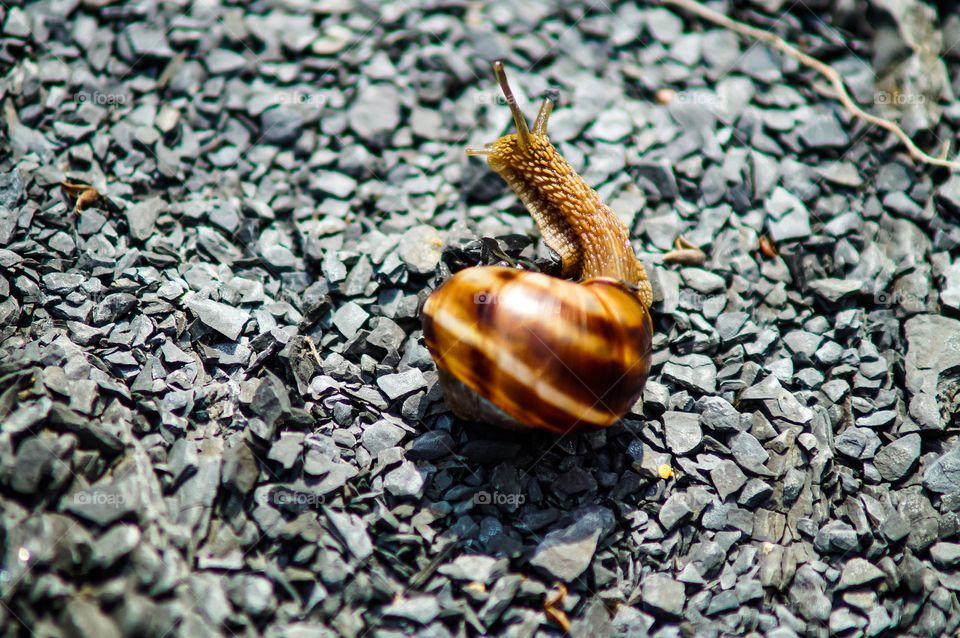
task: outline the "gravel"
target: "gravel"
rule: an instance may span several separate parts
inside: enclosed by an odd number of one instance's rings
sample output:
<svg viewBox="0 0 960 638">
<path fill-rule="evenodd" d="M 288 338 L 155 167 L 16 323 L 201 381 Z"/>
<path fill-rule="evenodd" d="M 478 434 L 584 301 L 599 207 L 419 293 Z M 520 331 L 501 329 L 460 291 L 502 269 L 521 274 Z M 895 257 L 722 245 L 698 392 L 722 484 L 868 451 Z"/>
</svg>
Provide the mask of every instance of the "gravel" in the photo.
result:
<svg viewBox="0 0 960 638">
<path fill-rule="evenodd" d="M 853 120 L 795 61 L 673 9 L 619 1 L 587 10 L 536 3 L 423 5 L 350 3 L 122 3 L 88 0 L 0 6 L 0 537 L 0 636 L 561 636 L 565 616 L 572 636 L 945 636 L 960 631 L 960 260 L 960 178 L 913 162 L 889 133 Z M 427 294 L 465 266 L 513 264 L 552 271 L 557 263 L 504 181 L 463 148 L 494 141 L 511 119 L 488 65 L 505 58 L 517 99 L 529 119 L 547 88 L 560 91 L 549 132 L 559 150 L 626 222 L 655 287 L 650 381 L 626 418 L 608 429 L 565 435 L 509 431 L 457 419 L 444 401 L 418 316 Z M 923 3 L 870 1 L 853 12 L 843 3 L 815 8 L 827 31 L 784 1 L 738 3 L 734 14 L 831 61 L 863 108 L 901 120 L 930 153 L 957 135 L 956 52 L 957 17 Z M 663 260 L 679 235 L 702 249 L 707 259 L 697 266 Z M 100 197 L 78 202 L 62 182 L 91 184 Z"/>
</svg>

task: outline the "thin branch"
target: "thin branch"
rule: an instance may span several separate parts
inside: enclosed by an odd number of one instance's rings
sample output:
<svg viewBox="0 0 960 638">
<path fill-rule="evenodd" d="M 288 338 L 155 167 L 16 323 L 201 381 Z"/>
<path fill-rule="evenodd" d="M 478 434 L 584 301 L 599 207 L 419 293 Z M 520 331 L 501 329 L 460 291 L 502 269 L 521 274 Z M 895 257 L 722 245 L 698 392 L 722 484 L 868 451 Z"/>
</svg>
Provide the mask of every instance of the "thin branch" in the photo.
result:
<svg viewBox="0 0 960 638">
<path fill-rule="evenodd" d="M 960 170 L 960 162 L 946 159 L 947 148 L 945 145 L 940 157 L 931 156 L 919 148 L 902 128 L 894 122 L 864 111 L 851 97 L 846 88 L 839 72 L 831 66 L 801 51 L 772 32 L 767 32 L 730 18 L 703 5 L 695 0 L 662 0 L 665 5 L 672 5 L 690 12 L 710 22 L 739 34 L 768 44 L 775 49 L 790 57 L 795 59 L 803 65 L 818 72 L 828 80 L 836 92 L 838 99 L 851 115 L 876 126 L 886 129 L 898 137 L 915 160 L 931 165 L 944 167 L 954 170 Z"/>
</svg>

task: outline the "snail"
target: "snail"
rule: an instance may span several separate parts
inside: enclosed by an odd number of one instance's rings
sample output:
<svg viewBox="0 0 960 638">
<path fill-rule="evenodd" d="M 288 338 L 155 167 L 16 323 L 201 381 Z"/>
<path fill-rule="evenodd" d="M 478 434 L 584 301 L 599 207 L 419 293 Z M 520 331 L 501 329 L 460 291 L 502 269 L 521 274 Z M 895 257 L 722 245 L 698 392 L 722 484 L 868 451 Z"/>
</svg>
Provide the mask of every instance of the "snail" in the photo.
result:
<svg viewBox="0 0 960 638">
<path fill-rule="evenodd" d="M 620 419 L 636 402 L 650 373 L 652 289 L 642 264 L 632 251 L 626 226 L 561 156 L 547 138 L 547 125 L 555 101 L 548 93 L 530 130 L 508 84 L 502 61 L 496 61 L 492 67 L 511 111 L 516 130 L 481 148 L 466 148 L 467 155 L 485 157 L 490 167 L 504 179 L 531 214 L 547 245 L 561 256 L 561 278 L 508 267 L 485 266 L 462 269 L 436 289 L 424 302 L 422 322 L 425 343 L 438 367 L 439 379 L 448 406 L 460 418 L 507 427 L 529 427 L 563 433 L 587 427 L 608 427 Z"/>
</svg>

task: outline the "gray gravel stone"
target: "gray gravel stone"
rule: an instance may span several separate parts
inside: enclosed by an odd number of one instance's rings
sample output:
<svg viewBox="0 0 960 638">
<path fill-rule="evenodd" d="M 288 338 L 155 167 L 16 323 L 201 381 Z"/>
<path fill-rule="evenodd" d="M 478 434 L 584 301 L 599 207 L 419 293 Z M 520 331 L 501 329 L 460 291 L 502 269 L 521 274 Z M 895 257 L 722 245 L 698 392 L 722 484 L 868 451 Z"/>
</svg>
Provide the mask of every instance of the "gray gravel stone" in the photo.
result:
<svg viewBox="0 0 960 638">
<path fill-rule="evenodd" d="M 398 599 L 384 609 L 384 615 L 405 618 L 424 625 L 428 624 L 437 617 L 441 610 L 437 599 L 433 596 L 410 596 L 410 597 Z"/>
<path fill-rule="evenodd" d="M 886 577 L 883 571 L 868 561 L 862 558 L 850 558 L 843 566 L 839 582 L 837 586 L 840 590 L 853 587 L 858 587 Z"/>
<path fill-rule="evenodd" d="M 250 318 L 250 314 L 244 310 L 232 307 L 226 304 L 208 299 L 194 297 L 186 302 L 186 307 L 190 309 L 203 324 L 217 331 L 231 341 L 236 341 L 239 337 Z"/>
<path fill-rule="evenodd" d="M 808 148 L 827 148 L 844 147 L 849 144 L 849 138 L 846 132 L 841 126 L 835 115 L 829 112 L 819 113 L 798 129 L 799 137 Z"/>
<path fill-rule="evenodd" d="M 790 602 L 795 605 L 801 616 L 811 621 L 826 622 L 830 616 L 831 606 L 830 599 L 825 595 L 826 583 L 822 576 L 813 570 L 810 565 L 804 565 L 798 568 L 789 592 Z"/>
<path fill-rule="evenodd" d="M 769 454 L 757 438 L 748 432 L 741 432 L 731 438 L 729 442 L 730 449 L 738 465 L 743 468 L 756 474 L 766 475 L 769 471 L 764 467 L 769 459 Z"/>
<path fill-rule="evenodd" d="M 942 429 L 946 423 L 940 414 L 932 414 L 929 408 L 935 405 L 939 407 L 941 414 L 952 413 L 954 406 L 950 404 L 941 404 L 937 388 L 956 376 L 953 371 L 960 367 L 960 322 L 946 317 L 931 315 L 918 315 L 908 320 L 905 325 L 907 352 L 904 360 L 907 388 L 911 396 L 911 412 L 921 419 L 921 427 L 928 429 Z"/>
<path fill-rule="evenodd" d="M 363 445 L 371 455 L 375 457 L 380 451 L 395 446 L 400 443 L 404 436 L 403 429 L 386 421 L 381 420 L 364 428 L 361 439 Z"/>
<path fill-rule="evenodd" d="M 649 197 L 660 199 L 675 199 L 679 193 L 677 182 L 671 166 L 666 161 L 642 161 L 632 167 L 634 175 L 638 185 Z"/>
<path fill-rule="evenodd" d="M 731 461 L 725 461 L 720 462 L 710 473 L 711 479 L 716 488 L 721 499 L 726 500 L 730 495 L 734 494 L 741 489 L 746 482 L 747 478 L 737 465 Z"/>
<path fill-rule="evenodd" d="M 835 440 L 835 445 L 838 452 L 852 458 L 860 460 L 864 460 L 873 458 L 876 451 L 879 447 L 881 442 L 878 436 L 870 429 L 857 427 L 849 427 L 842 432 Z"/>
<path fill-rule="evenodd" d="M 284 469 L 288 470 L 292 469 L 301 456 L 305 435 L 299 432 L 283 432 L 270 448 L 267 458 L 280 464 Z"/>
<path fill-rule="evenodd" d="M 546 572 L 552 577 L 568 583 L 579 577 L 588 567 L 604 530 L 612 523 L 612 513 L 602 508 L 596 508 L 566 527 L 548 532 L 538 545 L 530 559 L 530 564 Z"/>
<path fill-rule="evenodd" d="M 210 73 L 215 75 L 224 74 L 230 74 L 242 70 L 246 65 L 246 61 L 243 55 L 227 49 L 220 48 L 212 51 L 207 55 L 204 61 Z"/>
<path fill-rule="evenodd" d="M 844 299 L 856 296 L 863 287 L 863 282 L 858 279 L 834 279 L 827 278 L 811 280 L 808 284 L 815 294 L 825 299 L 831 303 L 836 303 Z"/>
<path fill-rule="evenodd" d="M 451 7 L 384 3 L 355 12 L 350 2 L 268 3 L 263 7 L 206 3 L 183 14 L 174 3 L 57 2 L 12 4 L 0 18 L 4 121 L 0 144 L 0 533 L 4 541 L 0 622 L 46 636 L 187 636 L 532 635 L 552 632 L 542 606 L 563 580 L 571 635 L 941 636 L 955 634 L 960 490 L 954 415 L 960 412 L 960 267 L 960 181 L 912 161 L 895 137 L 868 135 L 788 57 L 673 9 L 620 2 L 609 11 L 554 11 L 543 3 Z M 532 120 L 545 89 L 560 88 L 550 139 L 623 220 L 655 287 L 652 371 L 642 397 L 619 424 L 570 436 L 500 431 L 455 417 L 437 382 L 436 366 L 424 344 L 419 313 L 426 296 L 459 269 L 514 260 L 518 267 L 555 273 L 556 262 L 515 195 L 484 160 L 464 158 L 465 134 L 477 145 L 514 130 L 495 80 L 480 68 L 490 59 L 536 62 L 536 72 L 513 68 L 510 81 L 525 116 Z M 866 2 L 870 26 L 821 1 L 818 15 L 845 31 L 803 30 L 803 15 L 780 21 L 776 31 L 810 51 L 880 51 L 868 63 L 848 54 L 831 56 L 854 97 L 909 127 L 955 139 L 960 112 L 947 89 L 960 20 L 921 3 Z M 662 262 L 679 235 L 702 247 L 708 259 L 697 265 Z M 93 183 L 105 197 L 78 211 L 60 181 Z M 924 95 L 926 103 L 880 104 L 895 83 L 904 97 Z M 781 0 L 761 0 L 753 8 L 775 19 L 790 7 Z M 635 56 L 592 55 L 604 41 Z M 775 257 L 756 248 L 763 235 L 777 245 Z"/>
<path fill-rule="evenodd" d="M 405 461 L 396 469 L 388 473 L 384 479 L 384 488 L 389 492 L 395 496 L 402 497 L 408 496 L 419 498 L 422 494 L 424 487 L 424 477 L 413 463 Z"/>
<path fill-rule="evenodd" d="M 364 310 L 361 306 L 354 302 L 347 302 L 336 311 L 333 316 L 333 322 L 336 327 L 345 337 L 350 338 L 354 336 L 359 329 L 366 321 L 369 317 L 369 313 Z"/>
<path fill-rule="evenodd" d="M 426 387 L 427 383 L 422 372 L 418 369 L 414 368 L 405 372 L 385 375 L 378 378 L 377 383 L 378 387 L 386 394 L 389 399 L 393 400 L 416 391 L 422 388 Z"/>
<path fill-rule="evenodd" d="M 663 527 L 667 530 L 673 529 L 676 525 L 688 518 L 693 512 L 683 494 L 672 494 L 663 504 L 658 513 L 658 519 Z"/>
<path fill-rule="evenodd" d="M 366 560 L 373 552 L 373 545 L 363 521 L 357 516 L 329 509 L 325 509 L 326 516 L 336 530 L 338 535 L 343 539 L 351 553 L 357 560 Z"/>
<path fill-rule="evenodd" d="M 776 187 L 766 202 L 765 208 L 770 217 L 768 227 L 771 239 L 778 243 L 799 239 L 809 236 L 811 232 L 809 217 L 809 211 L 800 199 L 782 187 Z"/>
<path fill-rule="evenodd" d="M 951 449 L 934 460 L 926 469 L 923 475 L 923 486 L 930 491 L 945 494 L 960 491 L 960 445 L 954 445 Z"/>
<path fill-rule="evenodd" d="M 716 384 L 717 370 L 711 358 L 698 354 L 692 354 L 672 358 L 664 365 L 663 376 L 681 386 L 691 390 L 707 394 L 713 394 L 716 390 Z"/>
<path fill-rule="evenodd" d="M 874 459 L 874 464 L 883 479 L 889 481 L 896 481 L 902 479 L 910 470 L 920 457 L 921 447 L 921 436 L 916 433 L 912 433 L 884 446 L 878 451 Z"/>
<path fill-rule="evenodd" d="M 171 58 L 175 55 L 168 42 L 167 36 L 163 29 L 157 28 L 145 22 L 134 22 L 128 26 L 124 33 L 134 56 L 139 57 L 148 56 L 160 58 Z"/>
<path fill-rule="evenodd" d="M 261 115 L 261 136 L 264 143 L 281 145 L 292 144 L 300 138 L 304 124 L 304 118 L 300 111 L 292 107 L 283 105 L 267 110 Z"/>
<path fill-rule="evenodd" d="M 931 557 L 936 565 L 945 568 L 951 568 L 960 565 L 960 544 L 945 542 L 938 542 L 930 548 Z"/>
<path fill-rule="evenodd" d="M 135 204 L 126 210 L 126 216 L 130 229 L 131 234 L 137 239 L 143 241 L 151 237 L 154 231 L 155 224 L 160 214 L 166 205 L 164 201 L 159 197 L 154 197 Z"/>
<path fill-rule="evenodd" d="M 960 211 L 960 176 L 953 174 L 947 181 L 937 188 L 937 195 L 939 199 L 950 207 L 955 211 Z M 909 177 L 907 177 L 904 188 L 910 186 Z"/>
<path fill-rule="evenodd" d="M 645 606 L 655 613 L 676 617 L 681 615 L 686 601 L 685 586 L 681 583 L 676 581 L 665 575 L 659 574 L 653 574 L 646 578 L 643 586 L 641 598 Z"/>
<path fill-rule="evenodd" d="M 120 638 L 122 634 L 114 621 L 94 602 L 80 598 L 73 598 L 66 605 L 63 611 L 63 625 L 71 635 L 86 638 L 100 637 L 105 638 Z"/>
<path fill-rule="evenodd" d="M 737 409 L 722 397 L 703 397 L 697 403 L 697 408 L 701 410 L 700 421 L 703 426 L 709 430 L 721 433 L 733 433 L 741 431 L 745 426 Z"/>
<path fill-rule="evenodd" d="M 390 84 L 377 82 L 372 84 L 359 92 L 357 98 L 351 106 L 349 112 L 348 117 L 351 128 L 361 137 L 369 141 L 375 141 L 396 129 L 400 122 L 400 95 L 394 85 Z"/>
<path fill-rule="evenodd" d="M 438 231 L 431 226 L 421 225 L 410 229 L 402 235 L 398 247 L 400 258 L 410 271 L 417 274 L 427 274 L 433 272 L 439 262 L 444 242 Z"/>
<path fill-rule="evenodd" d="M 663 414 L 665 439 L 668 449 L 676 455 L 684 455 L 696 449 L 700 444 L 703 437 L 699 422 L 700 418 L 695 414 L 672 411 L 668 411 Z"/>
</svg>

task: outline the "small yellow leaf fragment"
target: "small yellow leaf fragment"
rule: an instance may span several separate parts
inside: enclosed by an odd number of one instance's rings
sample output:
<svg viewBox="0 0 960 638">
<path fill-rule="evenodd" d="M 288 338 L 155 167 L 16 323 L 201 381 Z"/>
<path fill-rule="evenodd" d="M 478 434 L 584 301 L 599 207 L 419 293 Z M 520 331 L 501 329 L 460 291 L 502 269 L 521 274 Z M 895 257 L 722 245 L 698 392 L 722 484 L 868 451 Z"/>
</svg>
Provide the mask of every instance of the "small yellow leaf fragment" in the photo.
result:
<svg viewBox="0 0 960 638">
<path fill-rule="evenodd" d="M 571 624 L 568 617 L 562 608 L 562 604 L 567 594 L 567 589 L 564 584 L 558 583 L 555 588 L 546 594 L 543 605 L 545 614 L 548 620 L 559 626 L 565 633 L 569 631 Z"/>
<path fill-rule="evenodd" d="M 100 200 L 102 196 L 93 186 L 82 183 L 73 183 L 66 181 L 61 181 L 60 186 L 68 196 L 75 199 L 74 213 L 78 213 L 88 207 Z"/>
<path fill-rule="evenodd" d="M 661 464 L 658 468 L 658 473 L 661 479 L 666 480 L 671 479 L 674 475 L 674 470 L 670 465 L 666 464 Z"/>
<path fill-rule="evenodd" d="M 702 265 L 706 260 L 706 254 L 697 246 L 682 236 L 677 236 L 674 243 L 675 249 L 664 254 L 664 260 L 670 262 L 678 263 L 686 265 Z"/>
<path fill-rule="evenodd" d="M 679 249 L 677 250 L 672 250 L 664 254 L 664 261 L 686 265 L 702 265 L 706 260 L 706 255 L 700 249 Z"/>
</svg>

